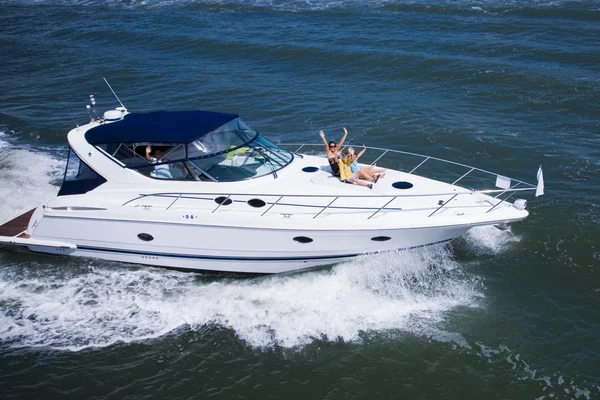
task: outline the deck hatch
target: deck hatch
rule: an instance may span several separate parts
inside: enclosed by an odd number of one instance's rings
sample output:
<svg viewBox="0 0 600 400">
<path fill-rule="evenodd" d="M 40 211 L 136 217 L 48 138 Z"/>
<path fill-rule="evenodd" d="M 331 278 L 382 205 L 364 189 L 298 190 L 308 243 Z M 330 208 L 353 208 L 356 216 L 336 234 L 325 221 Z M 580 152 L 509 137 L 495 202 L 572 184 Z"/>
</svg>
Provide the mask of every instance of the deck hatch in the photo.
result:
<svg viewBox="0 0 600 400">
<path fill-rule="evenodd" d="M 303 172 L 312 173 L 316 172 L 320 169 L 318 167 L 312 166 L 308 166 L 303 168 L 302 169 Z"/>
<path fill-rule="evenodd" d="M 412 188 L 413 186 L 413 184 L 409 182 L 403 181 L 396 181 L 398 182 L 394 182 L 392 185 L 394 188 L 403 190 Z"/>
</svg>

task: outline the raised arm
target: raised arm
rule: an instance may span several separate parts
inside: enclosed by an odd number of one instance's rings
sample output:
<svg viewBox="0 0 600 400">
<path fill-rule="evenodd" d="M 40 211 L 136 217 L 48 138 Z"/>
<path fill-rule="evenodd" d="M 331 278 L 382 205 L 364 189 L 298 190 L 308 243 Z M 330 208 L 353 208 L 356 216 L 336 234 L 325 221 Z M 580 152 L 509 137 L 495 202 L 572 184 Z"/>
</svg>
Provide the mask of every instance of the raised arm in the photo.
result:
<svg viewBox="0 0 600 400">
<path fill-rule="evenodd" d="M 151 146 L 149 145 L 147 145 L 145 151 L 146 155 L 146 159 L 151 162 L 153 161 L 151 155 Z"/>
<path fill-rule="evenodd" d="M 342 138 L 338 144 L 337 145 L 339 149 L 341 149 L 345 141 L 348 134 L 347 128 L 343 127 L 344 134 Z"/>
<path fill-rule="evenodd" d="M 323 130 L 320 130 L 319 134 L 322 139 L 323 142 L 325 146 L 326 151 L 328 151 L 328 144 Z"/>
<path fill-rule="evenodd" d="M 357 159 L 361 157 L 364 153 L 366 151 L 366 147 L 363 143 L 363 149 L 356 155 L 355 159 Z"/>
</svg>

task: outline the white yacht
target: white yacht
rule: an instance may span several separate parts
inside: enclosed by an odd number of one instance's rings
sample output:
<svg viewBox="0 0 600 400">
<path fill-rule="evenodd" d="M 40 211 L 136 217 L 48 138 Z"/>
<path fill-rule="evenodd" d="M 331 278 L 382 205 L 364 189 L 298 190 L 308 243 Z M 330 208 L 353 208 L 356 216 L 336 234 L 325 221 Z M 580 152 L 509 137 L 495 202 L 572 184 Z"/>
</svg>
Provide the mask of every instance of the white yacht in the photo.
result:
<svg viewBox="0 0 600 400">
<path fill-rule="evenodd" d="M 95 258 L 189 270 L 206 270 L 251 273 L 277 273 L 342 262 L 358 255 L 444 244 L 475 226 L 507 224 L 527 218 L 526 200 L 507 201 L 515 194 L 543 190 L 543 179 L 534 185 L 461 164 L 411 153 L 369 147 L 367 154 L 381 166 L 388 167 L 386 175 L 371 188 L 341 182 L 332 173 L 322 147 L 275 145 L 242 122 L 238 115 L 201 111 L 130 113 L 122 106 L 68 132 L 69 154 L 63 183 L 57 196 L 0 227 L 0 243 L 27 247 L 36 252 Z"/>
</svg>

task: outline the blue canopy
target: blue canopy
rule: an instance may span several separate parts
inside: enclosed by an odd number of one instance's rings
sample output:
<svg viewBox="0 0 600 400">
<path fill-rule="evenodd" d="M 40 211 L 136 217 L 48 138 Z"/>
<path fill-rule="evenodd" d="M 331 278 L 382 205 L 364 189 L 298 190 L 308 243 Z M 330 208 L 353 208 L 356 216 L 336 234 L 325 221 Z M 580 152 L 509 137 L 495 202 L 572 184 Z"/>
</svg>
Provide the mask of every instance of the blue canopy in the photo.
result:
<svg viewBox="0 0 600 400">
<path fill-rule="evenodd" d="M 134 113 L 128 114 L 120 121 L 104 124 L 89 130 L 85 133 L 85 138 L 90 144 L 127 143 L 143 142 L 158 143 L 180 143 L 187 144 L 207 134 L 228 122 L 240 116 L 238 115 L 204 111 L 178 111 L 174 112 L 164 111 L 145 113 Z"/>
</svg>

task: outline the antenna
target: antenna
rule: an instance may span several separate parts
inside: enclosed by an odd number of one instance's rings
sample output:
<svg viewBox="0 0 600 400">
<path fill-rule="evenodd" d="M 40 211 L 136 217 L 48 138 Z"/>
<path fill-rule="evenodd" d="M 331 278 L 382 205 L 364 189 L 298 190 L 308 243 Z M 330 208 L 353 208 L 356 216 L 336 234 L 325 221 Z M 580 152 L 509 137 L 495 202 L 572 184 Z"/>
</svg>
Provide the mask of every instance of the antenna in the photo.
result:
<svg viewBox="0 0 600 400">
<path fill-rule="evenodd" d="M 115 92 L 112 88 L 108 81 L 103 77 L 104 80 L 107 85 L 122 107 L 123 109 L 127 110 L 126 108 L 120 100 L 119 98 Z"/>
<path fill-rule="evenodd" d="M 61 98 L 61 101 L 67 110 L 69 114 L 73 120 L 76 126 L 79 127 L 79 126 L 76 121 L 73 115 L 62 98 L 63 97 L 59 97 Z"/>
</svg>

